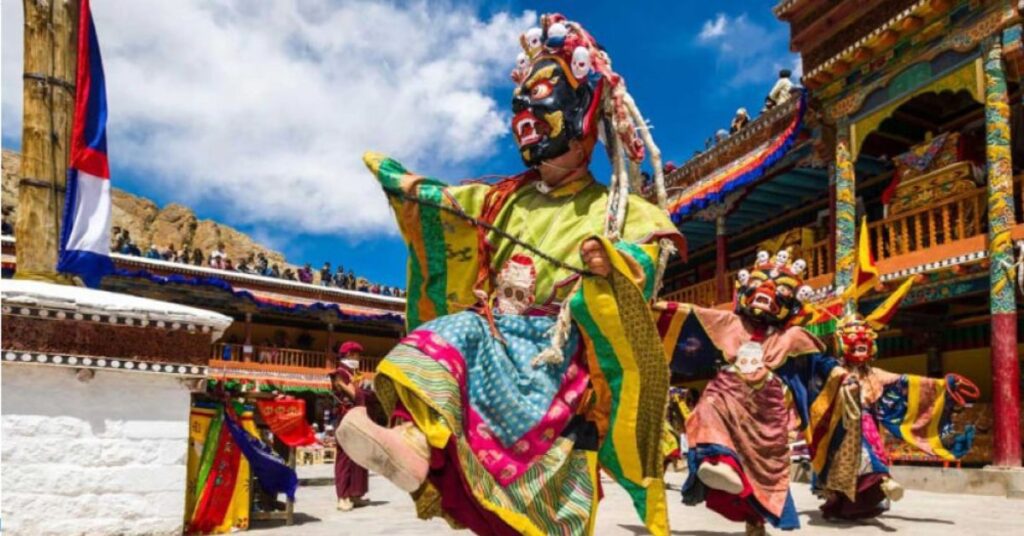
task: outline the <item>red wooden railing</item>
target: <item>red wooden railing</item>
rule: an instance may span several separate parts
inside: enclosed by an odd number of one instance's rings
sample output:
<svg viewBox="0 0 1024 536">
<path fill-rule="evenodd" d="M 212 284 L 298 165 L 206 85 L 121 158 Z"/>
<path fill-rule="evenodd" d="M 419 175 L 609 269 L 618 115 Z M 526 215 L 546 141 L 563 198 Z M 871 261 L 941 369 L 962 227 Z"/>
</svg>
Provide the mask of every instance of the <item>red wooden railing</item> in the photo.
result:
<svg viewBox="0 0 1024 536">
<path fill-rule="evenodd" d="M 879 261 L 943 246 L 958 241 L 972 238 L 987 233 L 987 188 L 979 187 L 970 191 L 948 197 L 930 205 L 904 212 L 867 224 L 873 255 Z M 666 294 L 663 299 L 707 306 L 717 304 L 714 279 L 702 281 Z M 805 279 L 831 274 L 834 268 L 834 260 L 827 239 L 812 245 L 809 251 L 801 252 L 808 265 L 808 272 Z M 749 246 L 730 255 L 734 259 L 749 254 L 758 246 Z M 1016 190 L 1022 191 L 1023 176 L 1017 176 L 1014 181 Z M 728 275 L 730 286 L 736 277 L 733 270 Z"/>
</svg>

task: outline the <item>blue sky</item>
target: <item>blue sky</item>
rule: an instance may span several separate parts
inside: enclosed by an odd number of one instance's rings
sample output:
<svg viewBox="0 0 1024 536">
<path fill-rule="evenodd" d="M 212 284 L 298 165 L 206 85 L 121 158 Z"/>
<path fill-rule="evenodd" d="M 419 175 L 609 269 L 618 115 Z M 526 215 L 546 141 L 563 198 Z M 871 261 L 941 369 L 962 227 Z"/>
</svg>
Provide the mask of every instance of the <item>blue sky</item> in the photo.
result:
<svg viewBox="0 0 1024 536">
<path fill-rule="evenodd" d="M 383 198 L 359 163 L 360 151 L 373 148 L 395 155 L 417 172 L 450 180 L 522 170 L 507 124 L 512 85 L 507 76 L 514 61 L 517 34 L 529 28 L 538 13 L 561 12 L 584 25 L 605 47 L 646 117 L 666 160 L 682 163 L 717 129 L 726 126 L 739 105 L 756 112 L 780 68 L 796 69 L 796 57 L 788 51 L 788 27 L 774 19 L 767 1 L 410 2 L 378 3 L 365 1 L 293 0 L 254 4 L 239 0 L 163 2 L 159 1 L 95 0 L 92 5 L 106 65 L 110 110 L 110 154 L 115 185 L 163 204 L 176 201 L 192 207 L 201 218 L 211 218 L 236 227 L 286 254 L 291 262 L 340 263 L 385 284 L 404 284 L 405 252 Z M 20 145 L 21 2 L 2 3 L 2 60 L 3 147 L 16 149 Z M 606 177 L 608 166 L 598 154 L 593 170 Z"/>
</svg>

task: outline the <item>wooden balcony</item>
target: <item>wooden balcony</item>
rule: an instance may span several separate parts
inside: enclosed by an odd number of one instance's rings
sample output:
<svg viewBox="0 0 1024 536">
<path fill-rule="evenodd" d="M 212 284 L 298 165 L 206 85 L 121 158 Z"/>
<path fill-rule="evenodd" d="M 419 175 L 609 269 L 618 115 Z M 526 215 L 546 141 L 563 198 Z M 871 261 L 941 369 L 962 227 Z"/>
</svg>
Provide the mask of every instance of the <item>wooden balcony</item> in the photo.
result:
<svg viewBox="0 0 1024 536">
<path fill-rule="evenodd" d="M 719 303 L 717 295 L 717 285 L 715 279 L 709 279 L 665 294 L 662 299 L 710 307 Z M 807 280 L 826 275 L 831 275 L 833 265 L 828 239 L 816 243 L 802 253 L 804 259 L 808 265 Z M 725 275 L 727 288 L 731 289 L 739 269 L 727 271 Z M 733 254 L 733 258 L 741 258 L 754 253 L 757 246 L 752 246 L 738 251 Z"/>
<path fill-rule="evenodd" d="M 871 248 L 882 276 L 921 267 L 962 256 L 985 251 L 987 247 L 987 189 L 982 186 L 935 201 L 924 206 L 905 211 L 868 224 Z M 822 240 L 800 253 L 808 264 L 808 273 L 805 279 L 814 288 L 831 283 L 834 264 L 828 240 Z M 716 282 L 713 277 L 665 294 L 663 299 L 705 306 L 725 306 L 718 298 Z M 729 257 L 734 260 L 749 257 L 758 246 L 752 246 L 731 252 Z M 1024 239 L 1024 224 L 1019 223 L 1014 227 L 1012 236 L 1014 240 Z M 1020 194 L 1022 187 L 1022 176 L 1015 178 L 1017 203 L 1024 202 Z M 726 272 L 728 288 L 732 288 L 737 270 Z M 1021 210 L 1018 206 L 1018 222 Z"/>
<path fill-rule="evenodd" d="M 319 377 L 326 380 L 326 375 L 336 367 L 336 359 L 333 354 L 323 351 L 315 351 L 254 345 L 219 343 L 213 346 L 209 366 L 215 370 L 231 369 L 251 379 L 258 379 L 262 376 L 271 381 L 282 374 L 289 375 L 300 375 L 306 377 Z M 360 360 L 358 372 L 365 373 L 373 373 L 383 357 L 363 356 Z"/>
<path fill-rule="evenodd" d="M 247 362 L 276 367 L 296 367 L 310 369 L 321 369 L 326 370 L 333 367 L 333 356 L 329 356 L 327 352 L 263 346 L 221 343 L 214 345 L 211 359 L 224 361 Z"/>
<path fill-rule="evenodd" d="M 987 192 L 983 187 L 978 189 L 951 197 L 936 204 L 909 211 L 869 224 L 872 252 L 877 260 L 887 259 L 949 244 L 953 242 L 984 234 L 987 230 Z"/>
</svg>

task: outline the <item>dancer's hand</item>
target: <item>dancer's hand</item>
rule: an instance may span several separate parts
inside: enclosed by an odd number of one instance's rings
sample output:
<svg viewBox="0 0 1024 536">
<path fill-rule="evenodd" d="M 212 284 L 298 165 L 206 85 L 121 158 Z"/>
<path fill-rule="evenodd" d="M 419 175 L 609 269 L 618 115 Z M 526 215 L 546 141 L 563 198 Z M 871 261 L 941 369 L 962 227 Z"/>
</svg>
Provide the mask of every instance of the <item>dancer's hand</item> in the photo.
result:
<svg viewBox="0 0 1024 536">
<path fill-rule="evenodd" d="M 610 260 L 603 246 L 599 240 L 591 238 L 585 241 L 581 247 L 581 255 L 588 270 L 599 276 L 605 277 L 609 275 L 611 271 L 611 265 Z"/>
</svg>

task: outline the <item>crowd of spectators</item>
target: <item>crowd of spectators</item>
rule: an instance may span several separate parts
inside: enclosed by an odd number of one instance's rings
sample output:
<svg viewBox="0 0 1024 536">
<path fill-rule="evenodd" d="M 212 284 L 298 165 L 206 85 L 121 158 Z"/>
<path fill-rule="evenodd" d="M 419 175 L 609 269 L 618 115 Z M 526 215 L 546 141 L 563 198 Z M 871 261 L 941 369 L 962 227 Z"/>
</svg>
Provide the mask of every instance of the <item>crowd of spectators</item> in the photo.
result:
<svg viewBox="0 0 1024 536">
<path fill-rule="evenodd" d="M 351 268 L 347 271 L 340 265 L 332 271 L 331 262 L 325 262 L 320 271 L 314 271 L 310 263 L 296 270 L 286 266 L 282 270 L 279 265 L 270 261 L 263 252 L 254 252 L 243 258 L 232 259 L 227 255 L 224 244 L 220 243 L 207 255 L 200 249 L 187 246 L 177 248 L 172 244 L 161 250 L 156 244 L 152 244 L 143 252 L 133 240 L 128 229 L 113 228 L 111 250 L 117 253 L 197 266 L 206 266 L 216 269 L 250 274 L 330 287 L 390 296 L 405 297 L 405 291 L 397 287 L 377 284 L 355 275 Z"/>
</svg>

